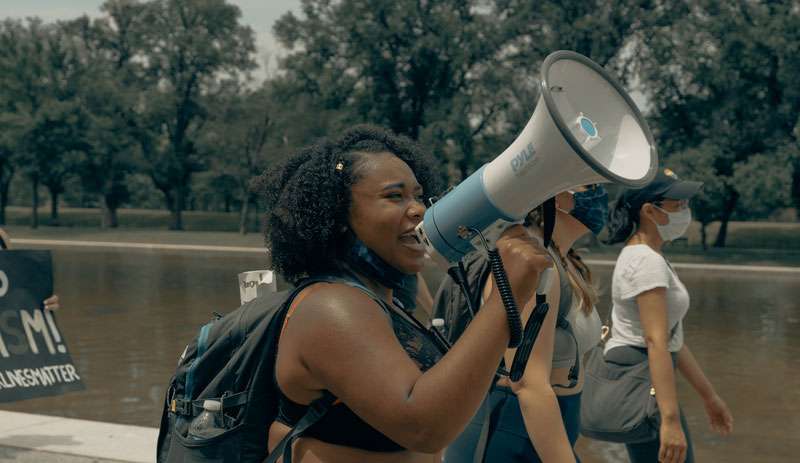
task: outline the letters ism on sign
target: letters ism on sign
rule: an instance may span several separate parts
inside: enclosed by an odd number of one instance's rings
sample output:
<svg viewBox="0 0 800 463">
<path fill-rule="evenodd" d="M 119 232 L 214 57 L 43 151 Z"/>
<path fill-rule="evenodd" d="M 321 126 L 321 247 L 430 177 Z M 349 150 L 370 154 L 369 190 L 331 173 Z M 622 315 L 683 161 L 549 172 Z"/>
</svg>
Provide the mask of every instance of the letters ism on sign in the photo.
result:
<svg viewBox="0 0 800 463">
<path fill-rule="evenodd" d="M 67 351 L 66 347 L 62 342 L 61 336 L 49 311 L 34 310 L 5 311 L 0 314 L 0 358 L 7 358 L 14 354 L 24 354 L 29 353 L 38 354 L 40 350 L 36 335 L 44 340 L 45 347 L 50 355 Z M 4 271 L 0 270 L 0 297 L 6 296 L 11 283 Z"/>
</svg>

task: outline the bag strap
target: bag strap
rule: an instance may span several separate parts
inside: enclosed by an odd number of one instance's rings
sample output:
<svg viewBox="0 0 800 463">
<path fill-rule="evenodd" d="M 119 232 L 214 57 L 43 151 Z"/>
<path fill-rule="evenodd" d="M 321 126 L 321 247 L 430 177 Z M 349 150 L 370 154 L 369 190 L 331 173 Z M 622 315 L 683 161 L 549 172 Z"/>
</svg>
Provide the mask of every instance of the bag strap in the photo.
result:
<svg viewBox="0 0 800 463">
<path fill-rule="evenodd" d="M 215 321 L 211 321 L 201 327 L 198 337 L 196 354 L 194 360 L 188 370 L 186 378 L 185 393 L 185 397 L 192 397 L 194 392 L 195 382 L 195 377 L 194 375 L 197 362 L 206 351 L 208 347 L 208 337 L 211 330 L 211 326 Z"/>
<path fill-rule="evenodd" d="M 567 319 L 559 314 L 559 317 L 557 321 L 557 327 L 565 331 L 572 337 L 575 350 L 575 355 L 573 364 L 569 371 L 568 376 L 569 383 L 567 385 L 559 384 L 554 384 L 551 386 L 566 389 L 571 389 L 576 387 L 579 379 L 580 363 L 580 355 L 578 342 L 571 324 Z"/>
<path fill-rule="evenodd" d="M 556 210 L 555 197 L 551 197 L 542 204 L 544 217 L 543 224 L 543 245 L 547 250 L 550 246 L 555 226 L 556 214 Z"/>
<path fill-rule="evenodd" d="M 292 429 L 276 446 L 269 454 L 263 463 L 276 463 L 279 457 L 283 457 L 282 463 L 292 463 L 292 445 L 306 430 L 321 420 L 336 401 L 336 397 L 328 391 L 323 391 L 323 396 L 317 399 L 309 405 L 308 410 Z"/>
</svg>

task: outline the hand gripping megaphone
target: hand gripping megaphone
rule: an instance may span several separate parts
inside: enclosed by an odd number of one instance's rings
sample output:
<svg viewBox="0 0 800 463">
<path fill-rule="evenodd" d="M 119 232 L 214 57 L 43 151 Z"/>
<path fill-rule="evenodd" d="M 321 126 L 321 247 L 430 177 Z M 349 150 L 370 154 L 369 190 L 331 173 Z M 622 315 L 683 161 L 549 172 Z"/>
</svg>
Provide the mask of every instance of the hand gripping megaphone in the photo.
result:
<svg viewBox="0 0 800 463">
<path fill-rule="evenodd" d="M 657 155 L 652 135 L 644 118 L 630 97 L 613 77 L 599 65 L 582 55 L 568 51 L 557 51 L 545 58 L 541 70 L 540 97 L 533 115 L 521 133 L 509 147 L 493 160 L 483 166 L 428 208 L 421 223 L 416 228 L 417 237 L 433 260 L 445 268 L 451 268 L 465 256 L 479 248 L 481 239 L 494 242 L 510 223 L 520 222 L 530 211 L 558 193 L 582 185 L 610 182 L 633 188 L 643 187 L 651 181 L 657 170 Z"/>
</svg>

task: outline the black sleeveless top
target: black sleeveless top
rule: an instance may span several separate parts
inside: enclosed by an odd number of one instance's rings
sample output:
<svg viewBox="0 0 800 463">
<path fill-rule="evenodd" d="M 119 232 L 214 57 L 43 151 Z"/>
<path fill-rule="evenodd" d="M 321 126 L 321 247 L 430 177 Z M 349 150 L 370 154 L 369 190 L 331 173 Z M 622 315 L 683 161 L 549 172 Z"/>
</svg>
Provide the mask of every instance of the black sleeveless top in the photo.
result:
<svg viewBox="0 0 800 463">
<path fill-rule="evenodd" d="M 406 450 L 365 422 L 343 403 L 337 401 L 320 420 L 302 434 L 306 437 L 311 437 L 327 443 L 378 452 L 394 452 Z M 403 309 L 395 298 L 395 305 L 390 307 L 384 302 L 380 303 L 381 307 L 387 314 L 390 319 L 394 333 L 406 352 L 422 371 L 429 370 L 444 354 L 447 348 L 438 341 L 433 333 Z M 294 427 L 307 411 L 308 406 L 295 403 L 283 394 L 278 386 L 279 398 L 277 421 L 290 427 Z M 372 299 L 377 297 L 369 293 Z"/>
</svg>

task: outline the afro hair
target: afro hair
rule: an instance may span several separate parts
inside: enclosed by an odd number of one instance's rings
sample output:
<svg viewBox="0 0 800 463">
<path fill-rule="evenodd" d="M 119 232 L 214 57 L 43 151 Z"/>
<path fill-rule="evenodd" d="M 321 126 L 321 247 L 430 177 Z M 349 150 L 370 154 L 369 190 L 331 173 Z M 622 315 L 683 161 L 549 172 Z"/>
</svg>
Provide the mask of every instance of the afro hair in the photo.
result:
<svg viewBox="0 0 800 463">
<path fill-rule="evenodd" d="M 411 168 L 427 196 L 439 194 L 441 177 L 428 155 L 413 141 L 375 126 L 359 125 L 347 130 L 335 140 L 326 139 L 301 149 L 282 163 L 268 169 L 254 181 L 254 189 L 263 195 L 266 204 L 265 233 L 266 244 L 270 251 L 272 268 L 293 284 L 304 278 L 335 270 L 348 242 L 346 238 L 351 202 L 351 186 L 358 181 L 359 169 L 366 155 L 390 152 L 401 159 Z"/>
</svg>

